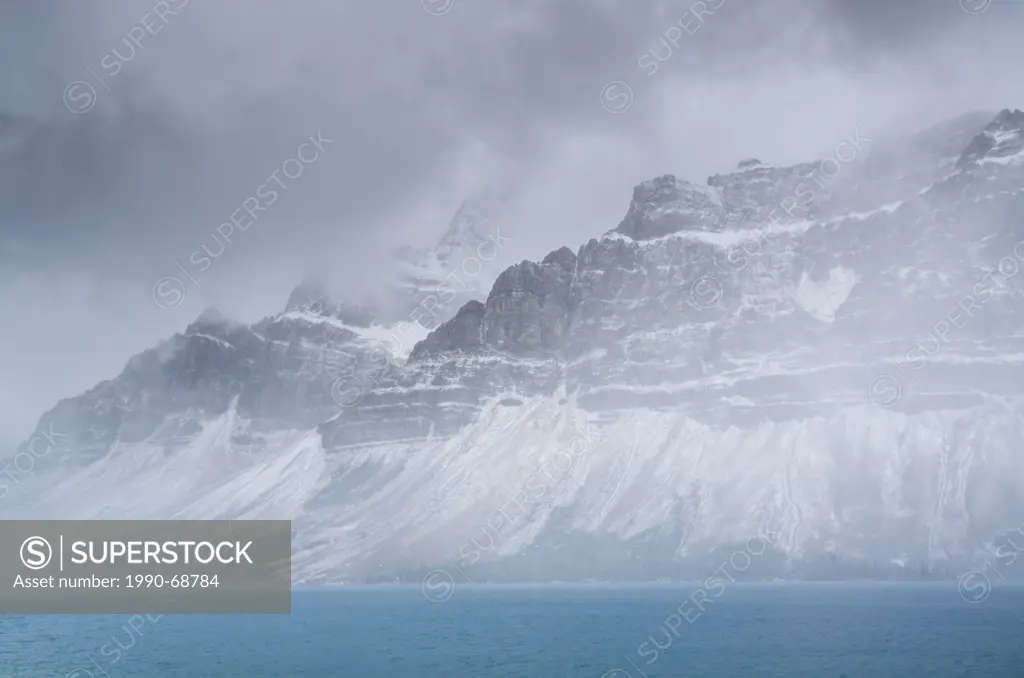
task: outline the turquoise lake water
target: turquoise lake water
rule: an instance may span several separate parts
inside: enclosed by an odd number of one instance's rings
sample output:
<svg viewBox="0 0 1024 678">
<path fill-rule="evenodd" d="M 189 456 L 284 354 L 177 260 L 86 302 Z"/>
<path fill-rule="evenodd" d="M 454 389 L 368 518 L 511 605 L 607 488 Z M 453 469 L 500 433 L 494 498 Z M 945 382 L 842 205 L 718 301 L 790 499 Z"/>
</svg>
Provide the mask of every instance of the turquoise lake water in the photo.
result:
<svg viewBox="0 0 1024 678">
<path fill-rule="evenodd" d="M 950 678 L 957 676 L 1024 678 L 1024 587 L 995 588 L 983 602 L 965 603 L 954 584 L 796 584 L 756 585 L 736 583 L 696 607 L 689 598 L 692 586 L 459 587 L 443 602 L 428 601 L 418 588 L 374 588 L 295 592 L 291 616 L 76 616 L 0 617 L 0 676 L 24 678 L 230 678 L 442 676 L 446 678 L 491 677 L 717 678 L 785 676 L 791 678 Z"/>
</svg>

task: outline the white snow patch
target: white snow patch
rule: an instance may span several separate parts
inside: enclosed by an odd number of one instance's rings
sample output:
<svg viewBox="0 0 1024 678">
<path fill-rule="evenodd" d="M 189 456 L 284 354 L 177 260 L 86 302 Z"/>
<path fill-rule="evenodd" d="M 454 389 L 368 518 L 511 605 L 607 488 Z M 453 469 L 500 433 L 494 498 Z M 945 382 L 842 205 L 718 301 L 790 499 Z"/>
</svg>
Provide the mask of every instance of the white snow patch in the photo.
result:
<svg viewBox="0 0 1024 678">
<path fill-rule="evenodd" d="M 233 345 L 223 340 L 208 334 L 202 333 L 196 333 L 189 336 L 202 338 L 210 341 L 220 346 L 231 349 L 235 348 Z"/>
<path fill-rule="evenodd" d="M 999 365 L 1020 364 L 1024 363 L 1024 354 L 1020 353 L 1013 354 L 1004 354 L 996 356 L 970 356 L 948 355 L 940 355 L 929 358 L 930 361 L 943 363 L 964 365 L 975 364 L 990 364 Z"/>
<path fill-rule="evenodd" d="M 742 229 L 731 229 L 717 232 L 703 231 L 692 231 L 675 233 L 649 242 L 654 242 L 676 237 L 700 242 L 727 249 L 743 243 L 761 241 L 777 235 L 792 235 L 805 233 L 817 224 L 813 221 L 805 220 L 786 223 L 780 226 L 770 226 L 762 228 Z"/>
<path fill-rule="evenodd" d="M 708 187 L 707 191 L 707 195 L 717 207 L 724 207 L 723 194 L 724 192 L 722 188 L 718 187 Z"/>
<path fill-rule="evenodd" d="M 1006 166 L 1024 164 L 1024 149 L 1022 149 L 1016 153 L 1008 155 L 994 157 L 988 156 L 979 160 L 979 164 L 993 164 Z"/>
<path fill-rule="evenodd" d="M 268 438 L 255 455 L 237 455 L 230 438 L 247 424 L 232 412 L 209 420 L 186 448 L 170 454 L 151 442 L 122 446 L 49 487 L 46 506 L 31 506 L 33 518 L 166 518 L 171 515 L 208 518 L 292 517 L 296 522 L 293 573 L 297 579 L 356 579 L 382 563 L 396 569 L 411 557 L 426 563 L 468 563 L 476 555 L 489 559 L 524 551 L 560 515 L 569 518 L 573 530 L 622 541 L 661 528 L 686 534 L 680 551 L 707 553 L 714 546 L 740 543 L 767 525 L 779 535 L 774 546 L 794 558 L 815 543 L 843 536 L 834 519 L 858 478 L 849 478 L 851 469 L 884 469 L 863 496 L 881 497 L 878 507 L 887 519 L 918 515 L 915 531 L 933 530 L 928 553 L 955 552 L 967 544 L 960 530 L 968 513 L 963 491 L 967 476 L 978 493 L 997 487 L 996 477 L 1018 477 L 1023 467 L 1018 450 L 1022 404 L 1016 401 L 981 409 L 904 414 L 869 405 L 847 407 L 833 415 L 728 427 L 711 426 L 677 411 L 629 409 L 598 419 L 562 390 L 551 397 L 526 397 L 518 408 L 488 401 L 477 419 L 445 440 L 377 441 L 327 455 L 314 431 L 292 431 Z M 918 475 L 938 479 L 936 495 L 925 504 L 914 500 Z M 977 476 L 972 457 L 983 449 L 992 474 Z M 833 548 L 843 554 L 853 547 L 848 543 Z M 897 550 L 885 559 L 905 560 Z"/>
<path fill-rule="evenodd" d="M 603 235 L 601 240 L 618 241 L 640 244 L 644 248 L 658 247 L 671 240 L 678 239 L 700 242 L 725 249 L 731 248 L 743 243 L 761 241 L 776 235 L 805 233 L 817 224 L 813 221 L 803 220 L 776 226 L 774 225 L 762 228 L 738 229 L 730 229 L 719 231 L 697 231 L 693 230 L 679 231 L 655 238 L 644 240 L 639 242 L 624 234 L 612 231 Z"/>
<path fill-rule="evenodd" d="M 902 205 L 904 201 L 898 201 L 881 206 L 875 209 L 864 212 L 853 212 L 828 219 L 825 223 L 837 223 L 852 219 L 864 221 L 875 215 L 883 213 L 893 213 Z"/>
<path fill-rule="evenodd" d="M 816 283 L 810 280 L 806 273 L 803 274 L 799 285 L 793 294 L 794 299 L 798 305 L 815 318 L 824 322 L 830 323 L 834 321 L 836 312 L 848 298 L 853 289 L 860 279 L 854 271 L 841 267 L 835 267 L 829 271 L 829 279 L 821 283 Z"/>
<path fill-rule="evenodd" d="M 411 352 L 415 345 L 429 334 L 429 330 L 414 322 L 399 322 L 392 326 L 372 325 L 365 327 L 350 325 L 336 318 L 320 315 L 306 311 L 292 311 L 279 316 L 278 320 L 302 321 L 311 324 L 325 324 L 352 333 L 357 339 L 369 344 L 385 347 L 393 355 L 404 360 Z"/>
<path fill-rule="evenodd" d="M 989 134 L 997 145 L 1001 145 L 1007 142 L 1012 142 L 1019 138 L 1020 134 L 1020 130 L 1010 130 L 1008 131 L 1001 131 L 993 134 Z"/>
</svg>

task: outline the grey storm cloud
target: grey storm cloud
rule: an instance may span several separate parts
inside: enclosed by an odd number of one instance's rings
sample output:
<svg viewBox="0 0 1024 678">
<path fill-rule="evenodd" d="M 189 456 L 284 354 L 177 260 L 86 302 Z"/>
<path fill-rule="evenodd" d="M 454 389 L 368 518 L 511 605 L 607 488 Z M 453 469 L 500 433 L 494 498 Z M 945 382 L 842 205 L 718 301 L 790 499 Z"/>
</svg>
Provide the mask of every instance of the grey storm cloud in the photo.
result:
<svg viewBox="0 0 1024 678">
<path fill-rule="evenodd" d="M 13 147 L 0 162 L 0 200 L 7 215 L 3 229 L 77 255 L 90 250 L 116 254 L 115 266 L 147 268 L 174 246 L 189 250 L 286 158 L 300 141 L 318 128 L 339 141 L 321 167 L 305 175 L 299 198 L 281 203 L 271 220 L 283 226 L 273 243 L 280 256 L 300 257 L 313 247 L 300 244 L 307 237 L 366 237 L 388 221 L 408 213 L 438 182 L 462 145 L 485 137 L 508 164 L 530 164 L 559 126 L 592 127 L 623 135 L 643 134 L 642 116 L 656 114 L 652 106 L 635 108 L 630 131 L 595 104 L 601 85 L 620 75 L 648 50 L 664 52 L 664 36 L 677 19 L 691 13 L 694 2 L 588 2 L 452 3 L 445 14 L 431 17 L 420 2 L 340 3 L 312 0 L 299 4 L 166 2 L 122 0 L 103 4 L 9 3 L 3 8 L 4 28 L 21 54 L 31 51 L 38 77 L 7 65 L 22 82 L 13 92 L 33 91 L 33 105 L 23 117 L 15 100 L 1 133 Z M 796 62 L 826 56 L 848 67 L 869 58 L 868 46 L 884 56 L 929 39 L 947 41 L 971 20 L 992 26 L 992 17 L 968 17 L 955 2 L 899 1 L 762 2 L 713 0 L 720 12 L 673 54 L 667 77 L 650 85 L 666 89 L 683 82 L 758 73 L 774 60 Z M 80 116 L 61 109 L 64 86 L 78 79 L 95 90 L 95 108 Z M 36 114 L 40 92 L 50 86 L 51 112 Z"/>
<path fill-rule="evenodd" d="M 0 427 L 25 431 L 52 402 L 114 375 L 131 354 L 182 328 L 210 302 L 247 321 L 278 309 L 297 280 L 312 271 L 334 274 L 357 295 L 373 292 L 373 274 L 394 245 L 435 240 L 462 198 L 490 184 L 508 182 L 518 211 L 510 228 L 522 255 L 536 258 L 562 243 L 574 247 L 616 225 L 637 182 L 669 171 L 699 182 L 750 154 L 780 163 L 810 158 L 855 130 L 909 118 L 912 125 L 974 109 L 1022 105 L 1006 98 L 1021 90 L 1019 35 L 1024 11 L 995 3 L 984 12 L 970 14 L 955 0 L 704 0 L 634 2 L 623 0 L 533 0 L 482 2 L 463 0 L 382 0 L 378 2 L 235 0 L 108 0 L 92 3 L 0 1 L 0 312 L 20 326 L 0 343 Z M 309 138 L 319 133 L 334 141 L 233 244 L 179 312 L 163 312 L 152 303 L 153 282 L 183 266 Z M 601 103 L 602 88 L 612 81 L 628 82 L 635 98 L 627 112 L 612 116 Z M 638 61 L 654 50 L 666 59 L 647 80 Z"/>
</svg>

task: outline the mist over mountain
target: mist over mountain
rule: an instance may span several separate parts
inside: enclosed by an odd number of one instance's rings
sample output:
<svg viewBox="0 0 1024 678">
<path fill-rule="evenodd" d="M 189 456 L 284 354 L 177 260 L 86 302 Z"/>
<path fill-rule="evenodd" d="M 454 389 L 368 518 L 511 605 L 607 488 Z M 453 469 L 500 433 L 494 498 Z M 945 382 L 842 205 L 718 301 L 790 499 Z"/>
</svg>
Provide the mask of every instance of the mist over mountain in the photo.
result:
<svg viewBox="0 0 1024 678">
<path fill-rule="evenodd" d="M 620 223 L 599 225 L 586 243 L 567 243 L 539 260 L 514 263 L 503 246 L 502 217 L 467 201 L 434 248 L 399 250 L 399 276 L 382 276 L 373 301 L 310 279 L 297 286 L 281 311 L 250 325 L 207 310 L 181 332 L 131 359 L 122 373 L 49 410 L 18 453 L 31 472 L 8 471 L 0 516 L 42 518 L 286 518 L 295 521 L 295 578 L 303 582 L 389 580 L 440 570 L 453 578 L 635 580 L 703 576 L 729 554 L 758 542 L 750 577 L 955 577 L 979 557 L 1002 558 L 1024 515 L 1021 475 L 1024 281 L 1024 111 L 1007 110 L 960 115 L 906 135 L 876 135 L 857 126 L 828 156 L 788 166 L 750 157 L 702 182 L 665 174 L 637 184 Z"/>
</svg>

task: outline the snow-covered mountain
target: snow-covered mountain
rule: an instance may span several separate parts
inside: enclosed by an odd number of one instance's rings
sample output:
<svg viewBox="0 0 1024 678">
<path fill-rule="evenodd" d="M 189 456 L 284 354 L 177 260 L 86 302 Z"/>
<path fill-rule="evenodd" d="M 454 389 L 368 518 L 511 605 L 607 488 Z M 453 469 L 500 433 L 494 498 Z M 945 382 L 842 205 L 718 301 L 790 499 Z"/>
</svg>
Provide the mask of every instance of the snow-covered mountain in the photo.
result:
<svg viewBox="0 0 1024 678">
<path fill-rule="evenodd" d="M 247 327 L 207 313 L 174 338 L 132 359 L 121 376 L 61 403 L 42 418 L 38 432 L 59 431 L 61 443 L 0 509 L 7 517 L 120 518 L 291 518 L 295 525 L 294 575 L 304 581 L 392 578 L 441 569 L 454 579 L 492 577 L 539 579 L 705 577 L 740 548 L 757 562 L 746 569 L 760 576 L 904 576 L 929 570 L 955 576 L 1024 522 L 1024 275 L 1024 111 L 964 116 L 902 139 L 853 137 L 833 158 L 782 168 L 752 159 L 700 186 L 668 175 L 639 184 L 621 224 L 573 251 L 567 247 L 505 269 L 479 299 L 467 302 L 413 347 L 368 310 L 327 300 L 313 286 L 298 289 L 282 314 Z M 466 249 L 453 246 L 434 257 L 448 265 Z"/>
<path fill-rule="evenodd" d="M 419 325 L 433 329 L 449 318 L 468 301 L 486 297 L 491 285 L 507 263 L 508 224 L 502 223 L 498 215 L 508 212 L 507 199 L 502 192 L 494 190 L 465 201 L 456 212 L 443 236 L 435 246 L 422 250 L 406 246 L 395 251 L 399 263 L 398 298 L 405 300 L 405 305 L 398 305 L 403 321 L 410 313 Z M 436 301 L 424 302 L 435 297 Z"/>
</svg>

